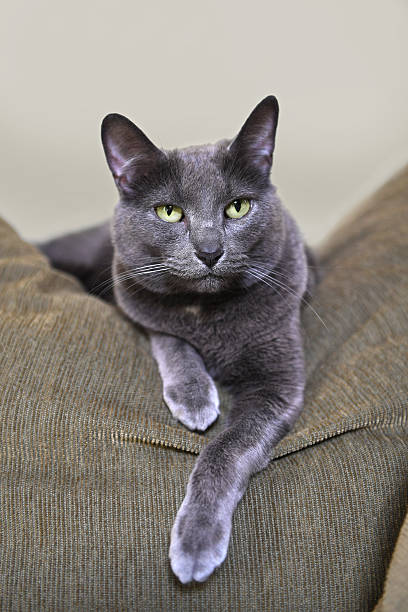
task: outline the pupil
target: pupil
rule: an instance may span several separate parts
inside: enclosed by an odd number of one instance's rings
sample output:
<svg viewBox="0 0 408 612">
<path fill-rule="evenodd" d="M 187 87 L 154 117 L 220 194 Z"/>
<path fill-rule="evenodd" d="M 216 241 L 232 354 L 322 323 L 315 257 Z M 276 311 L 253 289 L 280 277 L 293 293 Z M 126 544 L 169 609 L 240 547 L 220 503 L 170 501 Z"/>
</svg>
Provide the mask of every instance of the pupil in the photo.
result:
<svg viewBox="0 0 408 612">
<path fill-rule="evenodd" d="M 234 206 L 237 212 L 240 212 L 241 206 L 241 202 L 238 200 L 237 199 L 234 203 Z"/>
<path fill-rule="evenodd" d="M 166 212 L 169 217 L 171 215 L 173 210 L 173 206 L 172 205 L 168 205 L 164 208 L 166 208 Z"/>
</svg>

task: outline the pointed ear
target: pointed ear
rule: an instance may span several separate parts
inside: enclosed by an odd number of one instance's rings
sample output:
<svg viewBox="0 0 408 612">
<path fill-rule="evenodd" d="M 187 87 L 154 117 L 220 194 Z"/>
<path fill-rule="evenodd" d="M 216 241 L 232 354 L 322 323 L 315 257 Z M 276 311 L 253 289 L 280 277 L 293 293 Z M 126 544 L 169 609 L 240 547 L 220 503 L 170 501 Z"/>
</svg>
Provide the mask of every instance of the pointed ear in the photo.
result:
<svg viewBox="0 0 408 612">
<path fill-rule="evenodd" d="M 101 130 L 102 141 L 107 161 L 119 190 L 126 192 L 131 191 L 131 185 L 139 178 L 146 174 L 156 165 L 165 158 L 165 154 L 152 143 L 142 131 L 127 118 L 119 114 L 109 114 L 103 119 Z"/>
<path fill-rule="evenodd" d="M 230 152 L 247 165 L 251 165 L 256 167 L 263 173 L 269 173 L 272 163 L 275 140 L 275 136 L 278 120 L 279 108 L 277 99 L 272 95 L 263 99 L 254 109 L 244 124 L 237 136 L 229 146 Z"/>
</svg>

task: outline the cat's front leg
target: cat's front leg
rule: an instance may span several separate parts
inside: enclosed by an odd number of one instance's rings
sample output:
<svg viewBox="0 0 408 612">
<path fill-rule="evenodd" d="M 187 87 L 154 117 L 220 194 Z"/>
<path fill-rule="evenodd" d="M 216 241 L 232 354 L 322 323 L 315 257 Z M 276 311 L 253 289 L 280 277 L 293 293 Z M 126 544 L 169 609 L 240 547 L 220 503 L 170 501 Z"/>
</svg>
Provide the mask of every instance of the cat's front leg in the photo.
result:
<svg viewBox="0 0 408 612">
<path fill-rule="evenodd" d="M 157 362 L 163 383 L 163 397 L 173 416 L 191 430 L 205 431 L 219 416 L 219 402 L 218 393 L 214 382 L 208 373 L 201 357 L 192 346 L 180 338 L 160 333 L 151 333 L 150 338 L 153 354 Z"/>
<path fill-rule="evenodd" d="M 236 372 L 242 372 L 243 377 L 250 361 L 253 374 L 250 381 L 237 380 L 235 398 L 228 425 L 201 453 L 189 480 L 186 497 L 178 512 L 171 534 L 170 557 L 171 567 L 183 584 L 193 580 L 204 581 L 226 557 L 231 528 L 232 515 L 247 486 L 250 476 L 264 468 L 270 460 L 272 449 L 290 429 L 302 406 L 304 384 L 303 361 L 300 337 L 284 350 L 282 340 L 278 340 L 281 350 L 274 351 L 272 345 L 270 356 L 265 348 L 244 357 L 241 364 L 232 364 Z"/>
</svg>

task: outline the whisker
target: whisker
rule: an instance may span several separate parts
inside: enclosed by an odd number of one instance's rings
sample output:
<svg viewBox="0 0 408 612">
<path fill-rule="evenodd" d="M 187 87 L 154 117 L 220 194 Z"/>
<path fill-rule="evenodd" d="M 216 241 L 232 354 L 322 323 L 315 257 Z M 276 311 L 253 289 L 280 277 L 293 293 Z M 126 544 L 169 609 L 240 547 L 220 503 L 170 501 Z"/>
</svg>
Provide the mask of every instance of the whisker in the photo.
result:
<svg viewBox="0 0 408 612">
<path fill-rule="evenodd" d="M 275 269 L 275 267 L 271 265 L 262 264 L 262 267 L 259 263 L 258 265 L 255 261 L 255 264 L 251 262 L 251 268 L 255 268 L 263 272 L 267 271 L 267 274 L 272 273 L 283 278 L 287 280 L 291 280 L 290 276 L 279 271 Z"/>
<path fill-rule="evenodd" d="M 137 290 L 135 290 L 131 291 L 132 295 L 134 295 L 146 288 L 142 285 L 138 285 L 137 282 L 133 282 L 135 283 L 131 283 L 127 288 L 127 290 L 130 290 L 135 288 L 136 286 L 137 288 Z M 161 271 L 163 272 L 158 272 L 156 277 L 154 278 L 160 278 L 166 275 L 166 271 Z"/>
<path fill-rule="evenodd" d="M 293 295 L 297 297 L 308 307 L 309 307 L 325 328 L 328 332 L 328 327 L 320 316 L 312 306 L 309 302 L 308 302 L 291 288 L 284 283 L 277 280 L 278 279 L 268 277 L 272 284 L 268 283 L 265 278 L 261 277 L 262 276 L 257 276 L 257 271 L 252 269 L 252 274 L 256 277 L 262 282 L 268 286 L 273 287 L 277 285 L 278 286 L 287 291 Z"/>
<path fill-rule="evenodd" d="M 140 271 L 136 273 L 127 272 L 119 275 L 115 275 L 110 281 L 108 285 L 99 293 L 102 295 L 114 287 L 118 285 L 127 280 L 133 280 L 136 282 L 133 284 L 137 284 L 136 277 L 140 276 L 153 275 L 160 276 L 168 272 L 169 268 L 162 265 L 160 269 L 152 269 Z M 132 284 L 129 285 L 132 286 Z"/>
<path fill-rule="evenodd" d="M 116 280 L 124 280 L 128 277 L 131 278 L 136 274 L 150 271 L 154 271 L 163 267 L 163 264 L 149 264 L 151 265 L 140 266 L 136 268 L 129 269 L 119 274 L 115 274 L 110 278 L 96 285 L 92 289 L 92 291 L 96 291 L 98 289 L 102 288 L 103 286 L 112 282 L 112 277 L 114 276 Z"/>
<path fill-rule="evenodd" d="M 278 295 L 282 297 L 282 292 L 278 290 L 280 289 L 280 288 L 278 284 L 274 284 L 273 286 L 267 283 L 264 276 L 261 276 L 252 269 L 253 270 L 247 270 L 247 274 L 248 273 L 255 278 L 268 286 L 272 287 L 276 290 Z"/>
<path fill-rule="evenodd" d="M 278 271 L 274 268 L 267 265 L 262 266 L 262 268 L 259 264 L 255 264 L 255 266 L 250 266 L 257 269 L 257 271 L 261 271 L 264 275 L 266 270 L 268 271 L 267 274 L 268 278 L 270 276 L 276 280 L 281 282 L 285 285 L 285 284 L 282 279 L 284 279 L 288 281 L 292 281 L 292 277 L 289 276 Z M 303 302 L 308 304 L 310 307 L 310 303 L 302 298 Z M 315 304 L 318 303 L 316 299 L 316 297 L 313 297 Z M 282 278 L 276 279 L 275 276 L 277 275 Z M 313 307 L 311 307 L 312 309 L 313 311 Z"/>
</svg>

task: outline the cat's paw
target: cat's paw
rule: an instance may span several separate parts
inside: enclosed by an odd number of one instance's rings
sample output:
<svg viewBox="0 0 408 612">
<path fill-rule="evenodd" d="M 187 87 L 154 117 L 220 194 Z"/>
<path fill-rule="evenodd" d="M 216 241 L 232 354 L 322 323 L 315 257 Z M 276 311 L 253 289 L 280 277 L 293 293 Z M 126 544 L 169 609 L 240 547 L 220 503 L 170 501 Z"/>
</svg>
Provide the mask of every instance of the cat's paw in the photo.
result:
<svg viewBox="0 0 408 612">
<path fill-rule="evenodd" d="M 219 513 L 209 511 L 206 507 L 189 504 L 185 499 L 178 513 L 171 534 L 171 541 L 169 553 L 171 567 L 174 573 L 183 584 L 195 580 L 201 582 L 205 581 L 211 574 L 225 559 L 227 552 L 231 528 L 231 516 L 219 516 Z"/>
<path fill-rule="evenodd" d="M 164 399 L 173 416 L 191 430 L 195 430 L 204 431 L 216 420 L 219 414 L 219 399 L 217 389 L 211 377 L 208 376 L 197 379 L 191 380 L 180 380 L 177 385 L 173 384 L 164 387 Z"/>
</svg>

